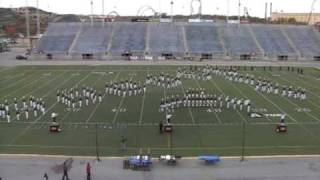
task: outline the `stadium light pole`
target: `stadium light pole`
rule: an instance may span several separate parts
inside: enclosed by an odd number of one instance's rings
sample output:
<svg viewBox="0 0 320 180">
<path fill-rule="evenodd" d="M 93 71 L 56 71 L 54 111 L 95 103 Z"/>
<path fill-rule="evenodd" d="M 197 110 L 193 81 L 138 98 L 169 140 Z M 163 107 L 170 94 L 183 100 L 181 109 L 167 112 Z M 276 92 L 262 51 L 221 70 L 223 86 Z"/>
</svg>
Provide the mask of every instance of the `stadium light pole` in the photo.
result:
<svg viewBox="0 0 320 180">
<path fill-rule="evenodd" d="M 239 161 L 243 162 L 244 161 L 245 151 L 246 136 L 246 126 L 245 122 L 243 122 L 242 129 L 242 147 L 241 156 L 241 160 Z"/>
</svg>

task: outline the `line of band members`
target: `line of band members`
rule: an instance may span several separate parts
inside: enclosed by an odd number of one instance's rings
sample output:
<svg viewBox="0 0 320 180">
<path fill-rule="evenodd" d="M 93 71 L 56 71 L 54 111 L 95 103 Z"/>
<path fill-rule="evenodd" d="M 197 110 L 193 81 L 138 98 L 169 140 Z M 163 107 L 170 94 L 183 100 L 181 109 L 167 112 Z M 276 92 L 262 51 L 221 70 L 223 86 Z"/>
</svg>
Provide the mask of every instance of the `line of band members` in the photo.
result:
<svg viewBox="0 0 320 180">
<path fill-rule="evenodd" d="M 45 115 L 46 111 L 46 108 L 44 100 L 40 98 L 35 98 L 34 96 L 30 96 L 28 102 L 25 97 L 21 98 L 21 101 L 16 98 L 13 99 L 13 107 L 14 105 L 13 109 L 7 99 L 3 104 L 0 104 L 0 116 L 2 119 L 6 119 L 9 124 L 12 120 L 12 116 L 15 116 L 15 120 L 21 120 L 23 114 L 24 118 L 24 119 L 28 120 L 29 119 L 31 114 L 32 114 L 34 118 L 37 118 L 40 114 Z M 16 113 L 11 113 L 14 112 Z"/>
<path fill-rule="evenodd" d="M 173 109 L 189 107 L 210 108 L 224 108 L 238 110 L 243 111 L 241 110 L 246 110 L 247 112 L 251 112 L 251 101 L 248 99 L 243 99 L 234 97 L 219 95 L 218 97 L 216 94 L 196 93 L 189 93 L 182 97 L 181 97 L 177 95 L 173 95 L 170 97 L 163 98 L 160 103 L 160 112 L 164 112 L 168 109 Z"/>
<path fill-rule="evenodd" d="M 307 99 L 306 90 L 301 88 L 295 88 L 291 86 L 281 86 L 277 83 L 274 83 L 269 80 L 260 78 L 255 79 L 253 75 L 243 75 L 238 72 L 236 68 L 232 68 L 228 67 L 228 68 L 223 67 L 205 66 L 207 67 L 189 68 L 186 67 L 182 68 L 178 68 L 177 73 L 177 77 L 182 77 L 190 79 L 195 78 L 193 79 L 206 80 L 212 80 L 211 74 L 224 77 L 227 80 L 239 83 L 244 83 L 254 87 L 255 91 L 271 94 L 271 93 L 276 94 L 280 94 L 284 97 L 298 99 L 302 101 Z"/>
<path fill-rule="evenodd" d="M 148 74 L 146 78 L 145 84 L 149 86 L 155 86 L 170 89 L 175 88 L 182 85 L 182 82 L 180 78 L 179 77 L 175 77 L 167 74 L 161 73 L 158 75 L 150 75 Z"/>
<path fill-rule="evenodd" d="M 85 86 L 87 87 L 82 87 L 81 91 L 78 87 L 69 88 L 71 89 L 59 90 L 57 92 L 57 102 L 65 105 L 66 107 L 71 108 L 80 108 L 84 105 L 88 106 L 91 102 L 92 104 L 101 103 L 104 97 L 104 95 L 100 92 L 99 92 L 92 87 L 91 87 Z M 145 85 L 140 87 L 139 83 L 128 81 L 127 80 L 127 84 L 124 80 L 123 82 L 114 82 L 106 83 L 105 88 L 105 94 L 124 97 L 129 96 L 135 96 L 140 95 L 147 92 L 146 91 L 147 89 Z"/>
<path fill-rule="evenodd" d="M 260 78 L 256 79 L 255 79 L 249 75 L 244 76 L 238 74 L 234 72 L 230 72 L 232 73 L 228 73 L 225 77 L 226 79 L 234 82 L 243 83 L 251 86 L 254 87 L 255 91 L 264 93 L 271 94 L 271 93 L 277 95 L 281 93 L 282 96 L 285 97 L 291 98 L 298 99 L 302 101 L 307 99 L 306 90 L 301 88 L 295 88 L 291 86 L 287 87 L 288 86 L 281 86 L 277 83 L 274 83 L 269 80 Z"/>
<path fill-rule="evenodd" d="M 260 77 L 256 79 L 253 75 L 249 75 L 249 74 L 244 75 L 240 74 L 237 70 L 233 69 L 225 69 L 217 67 L 208 66 L 203 68 L 199 70 L 205 74 L 207 74 L 211 72 L 216 75 L 224 77 L 227 80 L 239 83 L 243 83 L 252 86 L 256 91 L 270 94 L 272 93 L 277 95 L 281 93 L 282 96 L 285 97 L 291 98 L 298 99 L 302 101 L 307 99 L 307 97 L 306 90 L 301 88 L 295 88 L 292 86 L 284 86 L 286 85 L 281 86 L 277 83 L 275 83 L 271 81 Z"/>
</svg>

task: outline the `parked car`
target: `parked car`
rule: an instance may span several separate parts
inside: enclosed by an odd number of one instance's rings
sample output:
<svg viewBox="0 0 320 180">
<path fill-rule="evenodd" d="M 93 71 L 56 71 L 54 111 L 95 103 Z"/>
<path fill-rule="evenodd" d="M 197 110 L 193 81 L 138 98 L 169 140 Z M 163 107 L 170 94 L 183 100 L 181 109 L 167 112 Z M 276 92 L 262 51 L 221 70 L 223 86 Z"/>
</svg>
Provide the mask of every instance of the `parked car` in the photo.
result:
<svg viewBox="0 0 320 180">
<path fill-rule="evenodd" d="M 27 56 L 19 55 L 15 57 L 17 58 L 15 59 L 20 60 L 27 60 L 29 58 Z"/>
</svg>

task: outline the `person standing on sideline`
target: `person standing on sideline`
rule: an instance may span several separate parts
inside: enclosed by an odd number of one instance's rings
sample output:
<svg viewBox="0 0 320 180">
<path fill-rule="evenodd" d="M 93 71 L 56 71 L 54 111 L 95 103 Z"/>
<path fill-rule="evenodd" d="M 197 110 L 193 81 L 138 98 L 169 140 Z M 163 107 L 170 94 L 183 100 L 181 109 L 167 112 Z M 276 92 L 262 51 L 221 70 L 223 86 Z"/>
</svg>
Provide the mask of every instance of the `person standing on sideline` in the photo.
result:
<svg viewBox="0 0 320 180">
<path fill-rule="evenodd" d="M 163 124 L 161 120 L 159 123 L 159 133 L 162 134 L 163 132 Z"/>
<path fill-rule="evenodd" d="M 66 162 L 64 162 L 63 165 L 63 173 L 62 180 L 69 180 L 68 173 L 68 168 L 66 164 Z"/>
<path fill-rule="evenodd" d="M 86 170 L 87 176 L 87 180 L 91 180 L 91 167 L 90 163 L 87 163 Z"/>
<path fill-rule="evenodd" d="M 44 180 L 48 180 L 49 179 L 47 173 L 45 173 L 43 177 Z"/>
<path fill-rule="evenodd" d="M 121 139 L 121 146 L 123 151 L 125 151 L 127 148 L 127 138 L 124 136 L 122 136 Z"/>
</svg>

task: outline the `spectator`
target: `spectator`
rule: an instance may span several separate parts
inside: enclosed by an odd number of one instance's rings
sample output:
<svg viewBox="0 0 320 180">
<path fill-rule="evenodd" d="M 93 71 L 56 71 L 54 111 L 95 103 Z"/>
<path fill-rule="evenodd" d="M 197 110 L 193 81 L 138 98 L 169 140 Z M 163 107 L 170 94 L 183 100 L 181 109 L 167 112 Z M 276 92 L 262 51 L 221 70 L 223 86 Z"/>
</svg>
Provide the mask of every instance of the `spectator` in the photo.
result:
<svg viewBox="0 0 320 180">
<path fill-rule="evenodd" d="M 68 173 L 68 168 L 66 164 L 66 162 L 64 162 L 63 165 L 63 173 L 62 180 L 69 180 Z"/>
<path fill-rule="evenodd" d="M 126 146 L 127 142 L 127 138 L 124 136 L 122 136 L 121 141 L 122 150 L 125 151 L 127 148 L 127 144 Z"/>
<path fill-rule="evenodd" d="M 87 163 L 86 170 L 87 176 L 87 180 L 91 180 L 91 168 L 90 163 Z"/>
<path fill-rule="evenodd" d="M 44 180 L 48 180 L 49 179 L 47 173 L 45 173 L 43 177 Z M 1 179 L 0 178 L 0 180 L 1 180 Z"/>
</svg>

